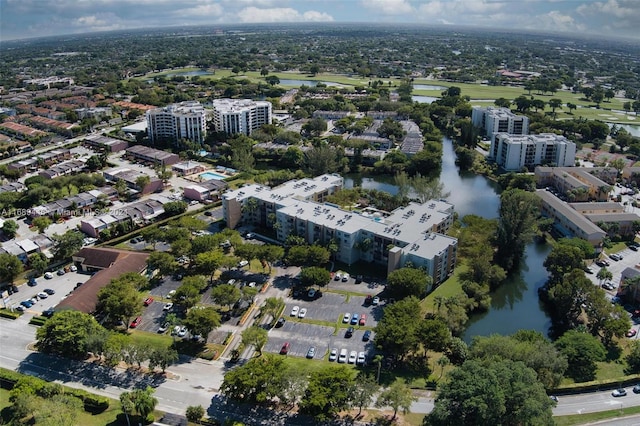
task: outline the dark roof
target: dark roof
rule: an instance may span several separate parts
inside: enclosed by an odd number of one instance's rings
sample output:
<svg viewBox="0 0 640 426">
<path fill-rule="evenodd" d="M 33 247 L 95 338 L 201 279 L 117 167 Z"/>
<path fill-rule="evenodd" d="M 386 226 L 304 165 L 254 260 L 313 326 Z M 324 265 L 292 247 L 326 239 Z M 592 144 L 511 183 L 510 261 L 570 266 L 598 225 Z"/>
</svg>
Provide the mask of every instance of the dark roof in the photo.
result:
<svg viewBox="0 0 640 426">
<path fill-rule="evenodd" d="M 130 272 L 142 273 L 147 267 L 146 262 L 149 255 L 145 253 L 140 253 L 131 251 L 103 248 L 96 248 L 88 247 L 82 249 L 73 258 L 84 257 L 86 259 L 98 260 L 102 258 L 106 259 L 105 263 L 113 259 L 113 255 L 116 255 L 114 261 L 98 272 L 94 275 L 86 282 L 75 290 L 66 298 L 61 301 L 56 308 L 56 310 L 65 309 L 72 309 L 87 313 L 91 313 L 95 311 L 97 302 L 97 293 L 114 279 L 125 273 Z"/>
<path fill-rule="evenodd" d="M 103 269 L 108 268 L 113 265 L 120 256 L 123 255 L 123 250 L 110 249 L 106 248 L 84 247 L 77 253 L 73 257 L 74 262 L 78 262 L 85 267 L 95 269 Z"/>
</svg>

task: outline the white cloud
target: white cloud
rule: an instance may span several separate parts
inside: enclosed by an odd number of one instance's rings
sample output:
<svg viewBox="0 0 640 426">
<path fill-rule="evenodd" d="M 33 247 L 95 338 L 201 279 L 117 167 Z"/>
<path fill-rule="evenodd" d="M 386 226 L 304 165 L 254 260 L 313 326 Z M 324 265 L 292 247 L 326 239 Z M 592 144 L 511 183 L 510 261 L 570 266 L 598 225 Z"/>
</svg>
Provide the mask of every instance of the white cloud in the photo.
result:
<svg viewBox="0 0 640 426">
<path fill-rule="evenodd" d="M 626 18 L 635 15 L 640 15 L 640 8 L 636 0 L 631 1 L 619 0 L 609 0 L 605 2 L 596 2 L 588 4 L 582 4 L 576 9 L 579 14 L 586 15 L 592 15 L 603 14 L 612 15 L 618 18 Z"/>
<path fill-rule="evenodd" d="M 533 29 L 557 31 L 582 31 L 586 29 L 584 25 L 576 21 L 573 17 L 554 10 L 542 15 L 537 16 L 531 21 L 537 24 L 531 28 Z"/>
<path fill-rule="evenodd" d="M 361 4 L 365 7 L 374 11 L 375 12 L 379 12 L 385 15 L 395 15 L 408 14 L 414 12 L 414 9 L 411 5 L 407 0 L 362 0 Z"/>
<path fill-rule="evenodd" d="M 238 18 L 240 22 L 249 23 L 262 23 L 285 22 L 295 22 L 312 21 L 316 22 L 327 21 L 333 21 L 333 17 L 326 13 L 315 11 L 309 11 L 301 13 L 292 8 L 267 8 L 247 7 L 238 12 Z"/>
<path fill-rule="evenodd" d="M 175 15 L 180 17 L 189 16 L 197 17 L 201 18 L 210 17 L 217 17 L 223 15 L 223 7 L 219 4 L 214 3 L 212 4 L 203 4 L 193 7 L 185 9 L 180 9 L 176 10 Z"/>
</svg>

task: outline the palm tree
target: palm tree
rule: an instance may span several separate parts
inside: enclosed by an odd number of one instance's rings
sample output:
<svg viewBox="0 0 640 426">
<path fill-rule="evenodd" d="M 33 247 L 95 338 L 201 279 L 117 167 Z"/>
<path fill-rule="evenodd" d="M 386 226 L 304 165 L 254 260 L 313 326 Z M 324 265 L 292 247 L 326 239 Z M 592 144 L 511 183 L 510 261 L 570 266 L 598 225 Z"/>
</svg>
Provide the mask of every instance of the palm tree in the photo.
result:
<svg viewBox="0 0 640 426">
<path fill-rule="evenodd" d="M 154 389 L 149 386 L 145 389 L 137 389 L 132 392 L 133 404 L 136 410 L 142 419 L 146 419 L 148 415 L 152 413 L 159 401 L 154 397 L 153 398 Z"/>
<path fill-rule="evenodd" d="M 135 407 L 132 398 L 132 394 L 129 392 L 125 392 L 120 395 L 120 399 L 122 410 L 126 417 L 128 426 L 131 426 L 129 415 L 133 413 Z"/>
</svg>

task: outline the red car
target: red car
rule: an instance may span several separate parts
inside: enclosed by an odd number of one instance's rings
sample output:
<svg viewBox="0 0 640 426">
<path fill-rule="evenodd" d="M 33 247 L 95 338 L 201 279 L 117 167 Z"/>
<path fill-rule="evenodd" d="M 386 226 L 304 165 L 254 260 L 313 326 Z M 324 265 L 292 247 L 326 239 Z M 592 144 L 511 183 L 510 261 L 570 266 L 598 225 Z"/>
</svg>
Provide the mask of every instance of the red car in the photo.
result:
<svg viewBox="0 0 640 426">
<path fill-rule="evenodd" d="M 364 326 L 366 323 L 366 314 L 362 313 L 359 320 L 359 325 L 362 326 Z"/>
<path fill-rule="evenodd" d="M 290 346 L 289 342 L 285 342 L 282 347 L 280 351 L 280 354 L 286 355 L 288 352 Z"/>
<path fill-rule="evenodd" d="M 136 328 L 141 322 L 142 318 L 139 316 L 131 322 L 130 327 L 131 328 Z"/>
<path fill-rule="evenodd" d="M 149 297 L 145 299 L 143 303 L 145 305 L 143 306 L 148 306 L 152 304 L 154 301 L 153 297 Z"/>
</svg>

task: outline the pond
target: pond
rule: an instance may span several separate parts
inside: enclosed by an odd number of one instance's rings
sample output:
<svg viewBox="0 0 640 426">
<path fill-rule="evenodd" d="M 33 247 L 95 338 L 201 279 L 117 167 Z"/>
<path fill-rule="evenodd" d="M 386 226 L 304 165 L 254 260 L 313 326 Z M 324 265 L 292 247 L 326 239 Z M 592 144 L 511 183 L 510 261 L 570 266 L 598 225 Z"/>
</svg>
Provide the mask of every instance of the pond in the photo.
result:
<svg viewBox="0 0 640 426">
<path fill-rule="evenodd" d="M 435 85 L 415 84 L 414 83 L 413 88 L 416 90 L 437 90 L 441 91 L 447 89 L 447 87 Z"/>
<path fill-rule="evenodd" d="M 206 70 L 196 70 L 192 71 L 187 71 L 164 74 L 168 77 L 180 76 L 191 77 L 196 76 L 213 75 L 215 74 Z"/>
<path fill-rule="evenodd" d="M 547 334 L 551 323 L 539 302 L 537 290 L 546 281 L 547 273 L 542 265 L 550 249 L 549 245 L 532 243 L 527 246 L 522 266 L 496 291 L 492 294 L 492 305 L 489 312 L 471 316 L 464 338 L 468 343 L 474 335 L 488 335 L 492 333 L 511 334 L 520 329 L 532 329 Z M 443 138 L 443 158 L 440 179 L 444 186 L 446 192 L 450 192 L 447 200 L 453 204 L 460 218 L 473 213 L 486 218 L 497 218 L 500 201 L 498 185 L 485 177 L 467 172 L 460 172 L 455 164 L 455 155 L 453 143 L 447 138 Z M 345 187 L 361 186 L 365 188 L 382 190 L 394 194 L 398 192 L 394 183 L 393 177 L 383 176 L 364 177 L 358 174 L 345 176 Z"/>
<path fill-rule="evenodd" d="M 299 87 L 303 85 L 310 87 L 314 87 L 321 83 L 325 84 L 326 86 L 339 87 L 343 87 L 347 85 L 333 82 L 322 81 L 310 80 L 284 79 L 280 79 L 280 85 L 289 86 L 295 86 Z"/>
<path fill-rule="evenodd" d="M 436 97 L 419 95 L 412 95 L 412 100 L 413 102 L 424 103 L 432 103 L 440 98 Z"/>
</svg>

